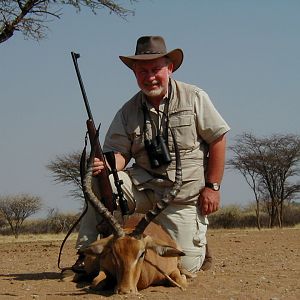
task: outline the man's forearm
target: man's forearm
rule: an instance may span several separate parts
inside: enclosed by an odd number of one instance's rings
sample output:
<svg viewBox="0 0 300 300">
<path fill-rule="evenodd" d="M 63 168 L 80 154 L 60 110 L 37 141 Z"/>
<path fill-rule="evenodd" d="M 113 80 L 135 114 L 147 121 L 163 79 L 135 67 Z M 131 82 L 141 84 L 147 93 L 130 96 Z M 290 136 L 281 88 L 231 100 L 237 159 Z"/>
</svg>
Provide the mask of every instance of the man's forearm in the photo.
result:
<svg viewBox="0 0 300 300">
<path fill-rule="evenodd" d="M 212 143 L 209 146 L 209 156 L 206 173 L 206 181 L 209 182 L 218 183 L 220 184 L 222 180 L 224 172 L 225 159 L 226 143 L 226 139 L 225 134 L 224 134 Z"/>
<path fill-rule="evenodd" d="M 128 161 L 126 161 L 125 157 L 120 153 L 115 153 L 116 167 L 117 171 L 122 171 L 125 167 L 127 165 Z"/>
<path fill-rule="evenodd" d="M 207 183 L 215 183 L 219 184 L 221 183 L 224 171 L 225 159 L 225 154 L 226 142 L 225 135 L 223 135 L 209 145 L 209 157 L 208 162 L 205 179 Z M 198 202 L 202 215 L 207 215 L 213 213 L 219 209 L 220 201 L 220 191 L 212 189 L 209 187 L 204 187 L 201 191 L 199 196 L 199 200 Z"/>
</svg>

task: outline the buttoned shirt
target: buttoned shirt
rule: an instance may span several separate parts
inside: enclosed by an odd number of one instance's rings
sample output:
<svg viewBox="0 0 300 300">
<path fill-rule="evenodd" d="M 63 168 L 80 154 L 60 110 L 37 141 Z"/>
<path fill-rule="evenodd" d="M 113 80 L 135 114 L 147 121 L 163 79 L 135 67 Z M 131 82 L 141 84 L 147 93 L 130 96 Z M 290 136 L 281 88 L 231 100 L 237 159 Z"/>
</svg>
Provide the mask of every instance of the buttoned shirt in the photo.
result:
<svg viewBox="0 0 300 300">
<path fill-rule="evenodd" d="M 174 142 L 169 128 L 173 129 L 180 153 L 182 168 L 183 181 L 200 180 L 204 180 L 204 172 L 209 144 L 225 133 L 230 129 L 228 125 L 215 108 L 206 92 L 196 86 L 187 84 L 170 78 L 170 90 L 169 97 L 164 99 L 157 110 L 147 101 L 145 96 L 141 90 L 122 106 L 115 116 L 110 126 L 105 139 L 104 146 L 104 151 L 111 151 L 118 152 L 128 159 L 134 158 L 134 163 L 129 172 L 135 184 L 140 185 L 156 177 L 161 178 L 165 178 L 174 181 L 175 177 L 175 161 Z M 145 137 L 152 139 L 161 131 L 165 137 L 170 153 L 172 160 L 171 164 L 164 165 L 158 168 L 151 168 L 148 156 L 144 146 Z M 149 117 L 149 120 L 145 119 L 145 115 L 142 108 L 146 105 Z"/>
</svg>

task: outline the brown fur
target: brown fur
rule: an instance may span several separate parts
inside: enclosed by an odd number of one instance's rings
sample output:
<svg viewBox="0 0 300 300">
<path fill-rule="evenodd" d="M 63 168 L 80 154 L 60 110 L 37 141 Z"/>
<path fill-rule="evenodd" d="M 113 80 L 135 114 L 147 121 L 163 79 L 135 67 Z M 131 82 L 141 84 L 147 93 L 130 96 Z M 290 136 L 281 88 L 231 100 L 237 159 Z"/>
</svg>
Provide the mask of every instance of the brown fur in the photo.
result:
<svg viewBox="0 0 300 300">
<path fill-rule="evenodd" d="M 117 239 L 112 236 L 99 240 L 91 244 L 85 251 L 86 257 L 85 262 L 86 270 L 88 274 L 99 270 L 99 275 L 94 278 L 92 285 L 94 287 L 100 286 L 107 276 L 114 278 L 117 282 L 115 291 L 118 293 L 135 293 L 152 285 L 158 285 L 165 284 L 173 280 L 173 284 L 185 288 L 187 285 L 186 277 L 182 275 L 178 267 L 178 257 L 184 255 L 177 247 L 176 242 L 158 225 L 154 223 L 150 223 L 146 229 L 142 238 L 140 239 L 126 235 Z M 124 230 L 126 233 L 130 233 L 139 220 L 134 217 L 129 219 L 125 225 Z M 145 256 L 137 259 L 143 252 L 145 249 Z M 171 279 L 167 279 L 168 275 Z"/>
</svg>

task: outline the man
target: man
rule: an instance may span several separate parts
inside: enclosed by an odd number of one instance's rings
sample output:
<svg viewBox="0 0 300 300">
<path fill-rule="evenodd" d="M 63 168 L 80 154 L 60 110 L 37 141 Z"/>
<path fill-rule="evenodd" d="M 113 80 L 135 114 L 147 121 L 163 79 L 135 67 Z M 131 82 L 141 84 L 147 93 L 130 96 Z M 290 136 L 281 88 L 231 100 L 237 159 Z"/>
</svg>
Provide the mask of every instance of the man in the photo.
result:
<svg viewBox="0 0 300 300">
<path fill-rule="evenodd" d="M 115 152 L 116 164 L 120 179 L 124 182 L 122 187 L 131 212 L 144 213 L 153 207 L 157 200 L 169 191 L 175 178 L 175 160 L 174 145 L 170 129 L 173 129 L 180 152 L 183 177 L 183 185 L 175 199 L 155 220 L 167 230 L 180 246 L 186 255 L 182 259 L 183 267 L 192 272 L 200 270 L 205 257 L 206 243 L 207 215 L 218 210 L 220 202 L 220 186 L 224 171 L 225 155 L 225 135 L 229 128 L 227 124 L 216 110 L 206 93 L 200 88 L 174 80 L 171 76 L 180 66 L 183 60 L 183 51 L 178 49 L 168 52 L 163 38 L 159 36 L 145 36 L 138 39 L 134 56 L 120 56 L 121 61 L 134 72 L 140 91 L 127 102 L 123 106 L 117 113 L 107 133 L 104 144 L 104 152 L 111 151 Z M 88 211 L 81 223 L 77 244 L 78 248 L 93 242 L 97 237 L 96 226 L 99 220 L 93 208 L 89 207 Z M 98 174 L 104 169 L 104 163 L 98 159 L 94 159 L 93 176 Z M 165 148 L 166 156 L 153 152 L 153 147 Z M 131 158 L 135 159 L 132 167 L 125 169 Z"/>
</svg>

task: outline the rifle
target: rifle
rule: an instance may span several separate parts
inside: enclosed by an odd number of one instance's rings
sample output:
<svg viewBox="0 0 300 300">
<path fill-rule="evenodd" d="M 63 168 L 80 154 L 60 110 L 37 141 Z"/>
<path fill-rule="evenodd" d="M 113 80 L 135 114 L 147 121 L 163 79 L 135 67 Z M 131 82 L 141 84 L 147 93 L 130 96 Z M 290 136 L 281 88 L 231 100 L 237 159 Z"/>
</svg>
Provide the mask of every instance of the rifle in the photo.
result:
<svg viewBox="0 0 300 300">
<path fill-rule="evenodd" d="M 104 155 L 98 138 L 96 138 L 96 129 L 95 125 L 89 104 L 79 69 L 78 65 L 77 60 L 81 55 L 77 53 L 71 52 L 72 57 L 76 72 L 82 94 L 84 102 L 88 116 L 88 120 L 86 122 L 89 138 L 91 145 L 91 147 L 95 147 L 95 157 L 99 158 L 100 160 L 104 162 L 104 168 L 98 176 L 97 174 L 97 183 L 98 183 L 101 195 L 101 201 L 108 210 L 112 213 L 116 209 L 116 205 L 111 185 L 109 179 L 109 172 L 108 168 L 106 164 Z"/>
</svg>

